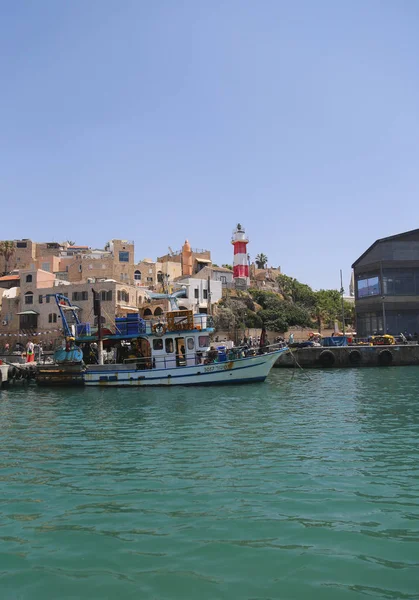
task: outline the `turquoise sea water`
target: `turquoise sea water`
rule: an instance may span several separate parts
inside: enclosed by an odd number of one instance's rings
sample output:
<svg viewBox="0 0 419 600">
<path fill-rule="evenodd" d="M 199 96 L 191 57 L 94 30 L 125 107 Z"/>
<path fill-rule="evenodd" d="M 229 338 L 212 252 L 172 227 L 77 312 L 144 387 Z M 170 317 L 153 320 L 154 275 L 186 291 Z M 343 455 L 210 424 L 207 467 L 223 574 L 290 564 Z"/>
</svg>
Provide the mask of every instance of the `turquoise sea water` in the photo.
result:
<svg viewBox="0 0 419 600">
<path fill-rule="evenodd" d="M 1 600 L 98 599 L 299 599 L 419 598 L 419 368 L 405 368 L 310 371 L 311 382 L 300 372 L 274 370 L 266 383 L 236 387 L 123 390 L 14 388 L 0 393 L 0 596 Z"/>
</svg>

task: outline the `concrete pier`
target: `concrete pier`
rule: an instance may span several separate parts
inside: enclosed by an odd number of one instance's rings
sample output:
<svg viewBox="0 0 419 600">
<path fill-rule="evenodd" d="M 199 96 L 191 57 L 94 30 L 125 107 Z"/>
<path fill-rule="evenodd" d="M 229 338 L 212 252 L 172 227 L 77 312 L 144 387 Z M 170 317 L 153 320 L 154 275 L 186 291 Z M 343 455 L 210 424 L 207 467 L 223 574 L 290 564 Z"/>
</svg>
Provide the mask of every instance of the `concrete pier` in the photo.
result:
<svg viewBox="0 0 419 600">
<path fill-rule="evenodd" d="M 297 366 L 296 360 L 302 368 L 343 368 L 389 366 L 404 366 L 419 365 L 419 345 L 365 346 L 323 347 L 315 347 L 295 348 L 279 357 L 274 366 L 280 368 L 292 368 Z"/>
</svg>

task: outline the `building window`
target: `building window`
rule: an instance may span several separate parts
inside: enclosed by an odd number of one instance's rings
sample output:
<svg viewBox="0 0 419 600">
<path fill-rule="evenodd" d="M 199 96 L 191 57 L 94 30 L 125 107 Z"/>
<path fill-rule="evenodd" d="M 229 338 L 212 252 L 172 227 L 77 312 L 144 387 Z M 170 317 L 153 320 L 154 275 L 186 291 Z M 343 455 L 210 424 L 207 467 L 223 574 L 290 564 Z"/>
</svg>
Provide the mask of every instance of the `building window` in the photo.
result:
<svg viewBox="0 0 419 600">
<path fill-rule="evenodd" d="M 380 284 L 378 276 L 371 276 L 366 278 L 357 280 L 357 284 L 358 298 L 361 298 L 380 294 Z"/>
<path fill-rule="evenodd" d="M 163 281 L 163 273 L 160 271 L 158 271 L 157 276 L 157 281 L 160 283 L 164 282 Z"/>
<path fill-rule="evenodd" d="M 100 292 L 101 300 L 104 301 L 112 301 L 112 293 L 111 289 L 110 291 L 103 290 Z"/>
<path fill-rule="evenodd" d="M 38 299 L 38 303 L 41 304 L 43 303 L 43 296 L 41 295 L 39 295 Z"/>
<path fill-rule="evenodd" d="M 32 281 L 32 275 L 30 274 L 29 273 L 26 277 L 26 283 L 31 283 Z"/>
<path fill-rule="evenodd" d="M 196 288 L 195 287 L 194 294 L 195 299 L 199 299 L 199 290 L 200 289 Z"/>
<path fill-rule="evenodd" d="M 154 312 L 154 316 L 161 316 L 163 313 L 162 309 L 160 308 L 162 307 L 156 307 L 155 311 Z"/>
<path fill-rule="evenodd" d="M 50 263 L 48 262 L 44 262 L 46 263 L 42 263 L 42 270 L 49 272 L 50 272 Z"/>
<path fill-rule="evenodd" d="M 137 281 L 141 281 L 142 275 L 141 277 L 141 272 L 138 270 L 137 269 L 134 273 L 134 279 Z"/>
<path fill-rule="evenodd" d="M 144 317 L 151 316 L 152 316 L 152 312 L 150 308 L 146 308 L 144 311 Z"/>
<path fill-rule="evenodd" d="M 32 305 L 33 303 L 33 293 L 29 291 L 25 293 L 25 304 L 29 304 Z"/>
<path fill-rule="evenodd" d="M 81 274 L 82 271 L 82 264 L 79 264 L 79 265 L 78 269 Z"/>
<path fill-rule="evenodd" d="M 16 243 L 16 247 L 19 248 L 27 248 L 27 242 L 23 242 L 19 241 L 17 242 Z"/>
<path fill-rule="evenodd" d="M 129 301 L 129 294 L 124 290 L 118 290 L 117 294 L 117 298 L 119 302 L 123 302 L 128 303 Z"/>
<path fill-rule="evenodd" d="M 48 294 L 46 297 L 46 303 L 50 303 L 50 297 Z"/>
<path fill-rule="evenodd" d="M 222 284 L 226 284 L 227 283 L 227 279 L 226 276 L 220 276 L 220 280 Z"/>
<path fill-rule="evenodd" d="M 119 254 L 119 262 L 129 262 L 129 252 L 127 251 L 120 251 Z"/>
<path fill-rule="evenodd" d="M 208 291 L 209 290 L 205 289 L 203 291 L 203 297 L 204 299 L 208 299 Z"/>
<path fill-rule="evenodd" d="M 51 323 L 56 323 L 57 321 L 57 314 L 55 313 L 50 313 L 48 316 L 48 322 Z"/>
<path fill-rule="evenodd" d="M 153 280 L 153 278 L 151 277 L 147 277 L 147 282 L 152 282 Z"/>
</svg>

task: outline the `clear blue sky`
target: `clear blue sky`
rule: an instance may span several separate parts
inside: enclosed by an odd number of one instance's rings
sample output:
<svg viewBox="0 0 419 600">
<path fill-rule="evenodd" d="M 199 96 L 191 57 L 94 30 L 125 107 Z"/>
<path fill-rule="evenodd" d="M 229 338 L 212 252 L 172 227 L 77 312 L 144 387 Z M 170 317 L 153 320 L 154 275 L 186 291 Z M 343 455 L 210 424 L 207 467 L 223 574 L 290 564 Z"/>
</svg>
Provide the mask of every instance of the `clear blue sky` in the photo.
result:
<svg viewBox="0 0 419 600">
<path fill-rule="evenodd" d="M 215 263 L 232 262 L 231 231 L 238 220 L 244 224 L 251 239 L 249 254 L 267 253 L 270 264 L 315 287 L 338 287 L 340 267 L 348 284 L 351 263 L 377 238 L 418 227 L 419 155 L 419 2 L 403 0 L 357 1 L 201 0 L 38 0 L 0 1 L 1 129 L 0 160 L 0 240 L 27 237 L 40 241 L 69 239 L 100 248 L 110 238 L 135 239 L 138 258 L 155 256 L 180 247 L 186 237 L 194 247 L 211 248 Z"/>
</svg>

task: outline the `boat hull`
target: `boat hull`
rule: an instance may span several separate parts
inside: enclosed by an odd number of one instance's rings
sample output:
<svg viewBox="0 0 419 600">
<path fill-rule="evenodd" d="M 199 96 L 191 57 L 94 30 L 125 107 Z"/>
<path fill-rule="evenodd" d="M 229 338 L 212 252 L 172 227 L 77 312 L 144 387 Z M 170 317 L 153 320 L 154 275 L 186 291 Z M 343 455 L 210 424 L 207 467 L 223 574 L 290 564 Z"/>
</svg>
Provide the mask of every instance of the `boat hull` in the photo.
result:
<svg viewBox="0 0 419 600">
<path fill-rule="evenodd" d="M 216 385 L 260 382 L 265 380 L 278 356 L 288 349 L 283 348 L 272 352 L 252 357 L 205 365 L 183 366 L 165 369 L 138 370 L 132 365 L 89 365 L 84 373 L 84 383 L 88 386 L 113 387 L 128 387 L 190 385 Z"/>
</svg>

